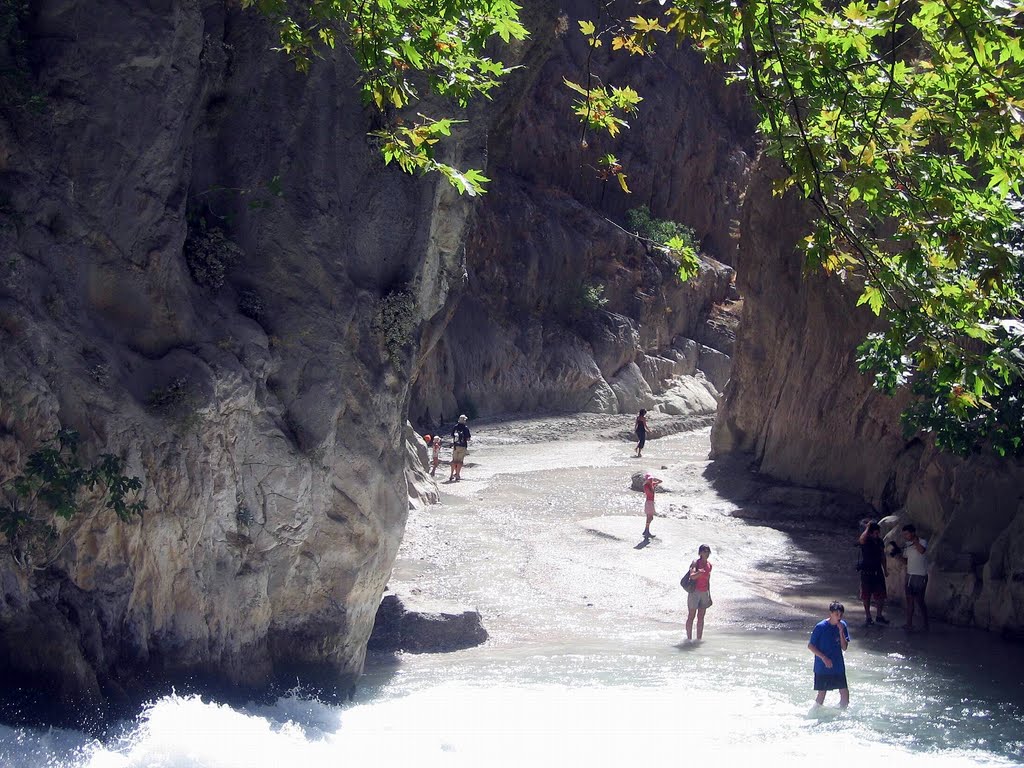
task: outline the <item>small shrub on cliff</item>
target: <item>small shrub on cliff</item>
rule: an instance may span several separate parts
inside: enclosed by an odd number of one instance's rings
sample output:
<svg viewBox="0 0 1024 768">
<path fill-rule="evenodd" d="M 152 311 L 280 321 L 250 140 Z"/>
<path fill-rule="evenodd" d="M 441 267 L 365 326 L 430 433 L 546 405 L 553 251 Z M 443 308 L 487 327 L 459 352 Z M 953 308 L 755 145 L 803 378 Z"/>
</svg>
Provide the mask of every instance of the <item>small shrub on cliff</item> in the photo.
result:
<svg viewBox="0 0 1024 768">
<path fill-rule="evenodd" d="M 147 404 L 150 410 L 156 415 L 177 424 L 183 431 L 189 431 L 197 426 L 199 419 L 198 409 L 200 401 L 187 377 L 178 377 L 165 386 L 153 389 L 150 393 Z"/>
<path fill-rule="evenodd" d="M 242 290 L 239 296 L 238 307 L 240 313 L 249 318 L 258 321 L 264 310 L 263 302 L 258 293 L 252 290 Z"/>
<path fill-rule="evenodd" d="M 388 357 L 395 363 L 400 359 L 402 352 L 412 339 L 412 332 L 416 323 L 416 308 L 414 296 L 409 291 L 393 291 L 381 300 L 373 326 Z"/>
<path fill-rule="evenodd" d="M 684 280 L 696 275 L 699 267 L 698 252 L 694 231 L 681 223 L 653 218 L 648 206 L 642 206 L 627 211 L 627 227 L 646 243 L 665 252 L 676 261 L 680 278 Z"/>
<path fill-rule="evenodd" d="M 41 112 L 45 105 L 45 100 L 36 90 L 27 56 L 28 44 L 21 26 L 29 12 L 29 3 L 25 0 L 0 0 L 0 46 L 5 47 L 0 52 L 0 107 L 9 108 L 26 108 L 34 112 Z"/>
<path fill-rule="evenodd" d="M 608 303 L 608 299 L 604 295 L 604 286 L 592 283 L 580 284 L 580 290 L 576 297 L 577 311 L 595 311 L 603 308 Z"/>
<path fill-rule="evenodd" d="M 56 517 L 68 522 L 80 514 L 81 496 L 89 492 L 102 491 L 100 500 L 123 521 L 129 521 L 146 508 L 140 497 L 143 482 L 137 477 L 123 475 L 124 460 L 112 454 L 102 454 L 92 465 L 84 466 L 78 457 L 79 435 L 74 430 L 62 429 L 45 445 L 29 455 L 23 473 L 4 484 L 0 512 L 0 532 L 5 537 L 15 561 L 23 567 L 43 567 L 54 559 L 63 549 L 68 541 L 61 541 L 53 522 Z"/>
<path fill-rule="evenodd" d="M 242 250 L 227 237 L 219 227 L 207 227 L 201 219 L 195 230 L 191 231 L 184 245 L 184 256 L 194 281 L 198 284 L 216 291 L 223 286 L 228 270 L 241 258 Z"/>
</svg>

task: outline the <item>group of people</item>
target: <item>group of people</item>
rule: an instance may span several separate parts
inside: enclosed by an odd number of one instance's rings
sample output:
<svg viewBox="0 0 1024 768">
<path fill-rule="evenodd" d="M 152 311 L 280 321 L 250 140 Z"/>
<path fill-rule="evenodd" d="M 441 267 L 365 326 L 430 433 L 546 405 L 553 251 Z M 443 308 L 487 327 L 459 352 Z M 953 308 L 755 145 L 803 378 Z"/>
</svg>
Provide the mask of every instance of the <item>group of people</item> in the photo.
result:
<svg viewBox="0 0 1024 768">
<path fill-rule="evenodd" d="M 885 549 L 882 541 L 880 524 L 868 520 L 858 540 L 860 551 L 857 568 L 860 572 L 860 596 L 865 612 L 865 627 L 875 624 L 886 625 L 890 623 L 883 613 L 887 597 L 886 580 L 889 574 Z M 904 545 L 901 549 L 894 541 L 889 555 L 902 559 L 906 564 L 907 577 L 905 586 L 906 608 L 906 630 L 914 631 L 915 614 L 919 609 L 923 629 L 927 631 L 929 626 L 925 595 L 928 578 L 928 567 L 926 558 L 927 540 L 919 537 L 914 524 L 907 524 L 901 529 Z M 873 601 L 875 605 L 875 615 L 872 619 L 871 606 Z"/>
<path fill-rule="evenodd" d="M 468 425 L 468 417 L 464 414 L 459 416 L 458 421 L 452 429 L 450 434 L 452 439 L 452 457 L 450 463 L 450 474 L 448 482 L 461 481 L 461 473 L 465 460 L 471 435 Z M 442 438 L 438 435 L 432 436 L 428 434 L 423 437 L 432 450 L 430 473 L 434 477 L 441 460 L 440 455 L 442 447 Z"/>
<path fill-rule="evenodd" d="M 814 656 L 814 688 L 816 692 L 816 704 L 822 705 L 827 691 L 839 690 L 841 709 L 849 705 L 849 690 L 843 654 L 850 641 L 849 627 L 844 618 L 845 608 L 839 601 L 829 604 L 829 616 L 815 626 L 807 647 Z M 881 536 L 881 527 L 876 521 L 868 521 L 858 539 L 860 554 L 857 566 L 861 574 L 860 596 L 865 610 L 865 626 L 890 624 L 883 613 L 887 596 L 886 581 L 888 574 L 887 558 Z M 901 531 L 904 542 L 902 549 L 894 543 L 889 555 L 901 558 L 906 564 L 907 575 L 905 586 L 906 614 L 906 630 L 913 631 L 915 612 L 920 611 L 923 629 L 928 630 L 928 616 L 924 597 L 928 581 L 926 557 L 927 541 L 919 536 L 913 524 L 906 524 Z M 872 600 L 876 608 L 874 619 L 871 613 Z"/>
<path fill-rule="evenodd" d="M 849 705 L 849 690 L 843 654 L 851 640 L 843 603 L 834 600 L 828 607 L 828 617 L 816 623 L 807 646 L 814 657 L 814 687 L 817 705 L 823 704 L 827 691 L 839 690 L 841 708 Z M 868 520 L 857 541 L 860 552 L 857 567 L 860 573 L 860 596 L 865 612 L 865 626 L 890 624 L 884 613 L 887 596 L 886 580 L 889 573 L 880 524 Z M 928 580 L 926 559 L 927 541 L 917 535 L 915 525 L 909 524 L 902 527 L 903 548 L 893 543 L 889 556 L 900 557 L 906 564 L 906 630 L 913 631 L 915 615 L 919 610 L 924 630 L 928 631 L 928 615 L 924 598 Z M 696 622 L 696 640 L 702 640 L 706 612 L 713 604 L 710 591 L 711 564 L 709 560 L 711 549 L 707 544 L 701 544 L 682 581 L 688 592 L 686 629 L 687 639 L 692 641 Z M 466 415 L 461 415 L 451 431 L 453 449 L 449 482 L 459 481 L 471 436 Z M 643 535 L 645 542 L 656 537 L 650 529 L 655 513 L 655 493 L 662 480 L 647 472 L 643 481 L 645 524 Z M 635 422 L 635 430 L 638 440 L 634 454 L 641 458 L 647 431 L 646 410 L 641 408 Z M 426 435 L 426 440 L 432 447 L 431 476 L 435 474 L 440 461 L 441 437 Z M 874 618 L 871 610 L 872 602 L 875 606 Z"/>
<path fill-rule="evenodd" d="M 835 600 L 828 607 L 828 616 L 814 626 L 807 648 L 814 656 L 814 687 L 817 705 L 823 704 L 827 691 L 839 690 L 841 709 L 849 705 L 849 687 L 846 675 L 844 654 L 851 640 L 848 624 L 844 618 L 845 605 Z M 862 576 L 860 593 L 866 616 L 865 626 L 890 624 L 883 614 L 886 597 L 886 579 L 888 572 L 880 525 L 870 520 L 857 541 L 862 553 L 857 566 Z M 907 566 L 906 595 L 906 629 L 913 630 L 916 610 L 920 610 L 924 630 L 928 630 L 928 618 L 924 597 L 927 584 L 926 540 L 919 536 L 914 525 L 906 524 L 901 531 L 904 541 L 902 549 L 894 545 L 892 556 L 900 556 Z M 711 564 L 708 560 L 712 549 L 703 543 L 698 550 L 698 558 L 690 563 L 687 574 L 681 583 L 693 585 L 688 597 L 687 640 L 693 640 L 693 625 L 696 617 L 696 638 L 702 639 L 706 609 L 712 605 L 710 590 Z M 871 616 L 871 601 L 876 605 L 875 618 Z"/>
<path fill-rule="evenodd" d="M 843 654 L 851 640 L 843 603 L 836 601 L 828 606 L 828 616 L 814 627 L 807 647 L 814 656 L 814 687 L 817 705 L 823 704 L 827 691 L 839 690 L 841 709 L 849 705 L 849 691 Z M 865 610 L 865 626 L 888 625 L 889 621 L 884 615 L 887 592 L 886 580 L 889 574 L 886 554 L 879 523 L 872 520 L 867 522 L 857 541 L 860 551 L 857 567 L 860 572 L 860 596 Z M 889 555 L 902 559 L 906 565 L 907 575 L 905 587 L 906 607 L 906 630 L 913 631 L 916 612 L 920 612 L 923 628 L 926 632 L 929 626 L 925 595 L 928 580 L 926 559 L 927 541 L 919 536 L 913 523 L 902 527 L 904 546 L 900 548 L 893 542 Z M 688 590 L 686 630 L 687 640 L 692 640 L 696 620 L 696 640 L 702 640 L 706 611 L 713 603 L 710 592 L 712 565 L 709 561 L 712 548 L 702 543 L 698 549 L 698 558 L 692 561 L 681 583 Z M 645 495 L 645 527 L 643 533 L 645 541 L 656 536 L 649 530 L 655 511 L 655 493 L 662 480 L 647 472 L 644 476 L 643 490 Z M 645 434 L 638 426 L 645 413 L 641 410 L 637 431 L 640 440 L 635 455 L 640 455 Z M 872 601 L 875 605 L 875 616 L 871 611 Z"/>
</svg>

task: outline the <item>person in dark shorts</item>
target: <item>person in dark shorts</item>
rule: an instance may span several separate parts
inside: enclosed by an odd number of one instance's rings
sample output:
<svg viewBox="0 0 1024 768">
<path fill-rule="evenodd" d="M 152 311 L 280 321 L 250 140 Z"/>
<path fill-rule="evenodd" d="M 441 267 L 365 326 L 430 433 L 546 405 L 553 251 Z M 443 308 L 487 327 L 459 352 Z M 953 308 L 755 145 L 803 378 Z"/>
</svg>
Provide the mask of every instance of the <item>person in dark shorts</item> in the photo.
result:
<svg viewBox="0 0 1024 768">
<path fill-rule="evenodd" d="M 453 428 L 451 432 L 453 443 L 453 450 L 449 482 L 452 482 L 461 480 L 461 471 L 468 449 L 468 443 L 471 438 L 471 434 L 467 424 L 468 419 L 466 415 L 460 415 L 457 423 Z"/>
<path fill-rule="evenodd" d="M 636 457 L 641 457 L 646 440 L 647 422 L 646 417 L 647 411 L 641 408 L 635 422 L 635 431 L 638 441 L 635 451 Z"/>
<path fill-rule="evenodd" d="M 882 625 L 890 623 L 883 615 L 887 595 L 886 580 L 888 573 L 884 548 L 878 523 L 872 520 L 868 522 L 858 541 L 860 552 L 858 567 L 860 574 L 860 595 L 865 611 L 865 625 L 870 627 L 875 621 Z M 872 599 L 876 604 L 876 618 L 872 621 L 871 606 Z"/>
<path fill-rule="evenodd" d="M 829 606 L 829 617 L 818 623 L 812 632 L 808 648 L 815 657 L 814 664 L 814 688 L 816 692 L 816 705 L 822 705 L 828 690 L 840 690 L 840 708 L 846 708 L 849 703 L 849 691 L 846 674 L 843 651 L 847 649 L 850 638 L 847 623 L 842 619 L 845 609 L 841 602 L 832 602 Z"/>
</svg>

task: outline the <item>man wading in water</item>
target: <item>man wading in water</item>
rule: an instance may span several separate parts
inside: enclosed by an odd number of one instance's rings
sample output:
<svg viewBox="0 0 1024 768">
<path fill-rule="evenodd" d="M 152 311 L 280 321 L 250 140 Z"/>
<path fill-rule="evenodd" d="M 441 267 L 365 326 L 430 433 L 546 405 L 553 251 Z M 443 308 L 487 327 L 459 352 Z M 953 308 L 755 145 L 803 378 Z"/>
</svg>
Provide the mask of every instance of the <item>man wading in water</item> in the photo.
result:
<svg viewBox="0 0 1024 768">
<path fill-rule="evenodd" d="M 840 708 L 846 708 L 849 703 L 849 692 L 845 669 L 843 651 L 847 649 L 850 639 L 847 623 L 842 619 L 845 609 L 840 602 L 832 602 L 829 606 L 829 617 L 815 625 L 807 648 L 815 655 L 814 668 L 814 688 L 817 692 L 816 705 L 822 705 L 827 691 L 838 689 L 840 694 Z"/>
</svg>

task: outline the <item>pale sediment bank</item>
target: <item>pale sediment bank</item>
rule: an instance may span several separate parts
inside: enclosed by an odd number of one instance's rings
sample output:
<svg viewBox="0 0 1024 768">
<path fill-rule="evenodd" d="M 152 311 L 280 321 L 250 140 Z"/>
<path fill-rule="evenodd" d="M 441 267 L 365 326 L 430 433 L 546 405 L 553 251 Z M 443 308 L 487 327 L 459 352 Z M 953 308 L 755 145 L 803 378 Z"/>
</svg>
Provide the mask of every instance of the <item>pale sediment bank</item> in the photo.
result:
<svg viewBox="0 0 1024 768">
<path fill-rule="evenodd" d="M 853 521 L 774 529 L 731 516 L 748 508 L 753 478 L 739 467 L 727 472 L 709 462 L 709 427 L 649 441 L 643 458 L 634 458 L 628 436 L 632 418 L 584 415 L 477 424 L 461 483 L 446 483 L 447 468 L 438 468 L 441 504 L 412 512 L 391 582 L 393 587 L 476 605 L 496 643 L 513 642 L 517 637 L 594 640 L 594 633 L 679 632 L 681 612 L 685 616 L 685 595 L 677 582 L 702 542 L 713 548 L 713 606 L 707 626 L 773 627 L 803 622 L 833 596 L 842 596 L 854 579 Z M 652 471 L 664 481 L 650 543 L 643 542 L 642 496 L 629 488 L 632 473 Z"/>
<path fill-rule="evenodd" d="M 859 629 L 859 640 L 880 651 L 955 653 L 957 648 L 985 646 L 1024 663 L 1022 648 L 991 636 L 934 622 L 930 636 L 904 634 L 901 596 L 893 594 L 886 611 L 893 624 L 864 631 L 856 568 L 859 522 L 871 510 L 852 498 L 811 489 L 767 484 L 741 466 L 709 460 L 709 426 L 648 441 L 643 458 L 633 457 L 632 417 L 581 414 L 473 424 L 473 439 L 461 483 L 448 483 L 444 464 L 438 470 L 441 503 L 412 512 L 389 586 L 395 590 L 466 605 L 478 610 L 489 636 L 486 653 L 513 652 L 522 645 L 624 647 L 673 645 L 685 639 L 686 595 L 677 583 L 701 543 L 712 546 L 714 606 L 708 611 L 705 635 L 788 629 L 808 632 L 833 598 L 846 603 L 848 621 Z M 643 495 L 629 488 L 632 474 L 650 470 L 663 480 L 651 542 L 643 541 Z"/>
</svg>

